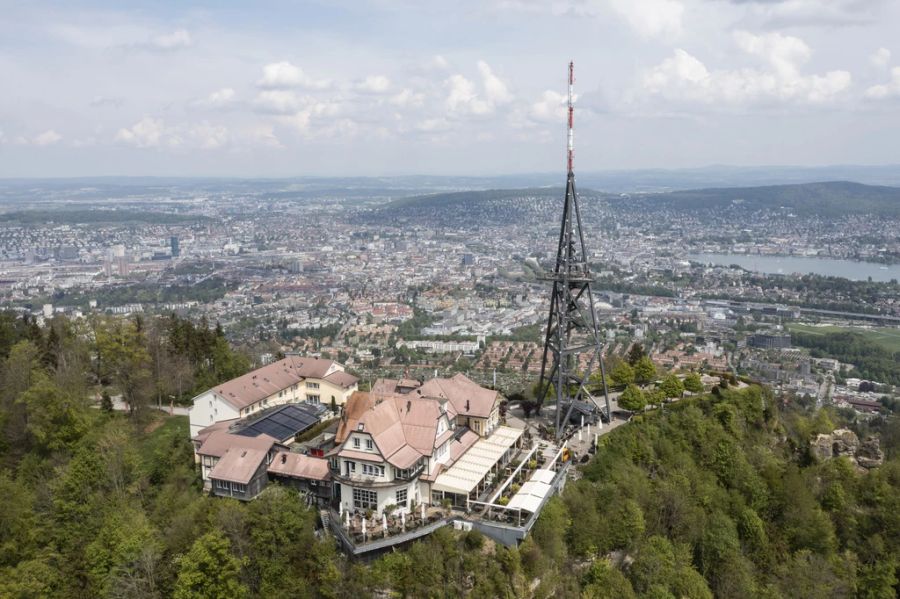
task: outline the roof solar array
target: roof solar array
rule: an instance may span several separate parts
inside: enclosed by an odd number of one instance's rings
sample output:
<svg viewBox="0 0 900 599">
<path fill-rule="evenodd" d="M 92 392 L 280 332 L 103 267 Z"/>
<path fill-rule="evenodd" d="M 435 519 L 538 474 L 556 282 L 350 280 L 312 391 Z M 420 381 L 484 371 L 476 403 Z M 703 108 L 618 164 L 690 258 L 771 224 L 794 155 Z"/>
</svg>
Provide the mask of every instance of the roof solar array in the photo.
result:
<svg viewBox="0 0 900 599">
<path fill-rule="evenodd" d="M 242 436 L 253 437 L 266 434 L 280 441 L 287 441 L 318 424 L 321 414 L 325 411 L 323 407 L 305 403 L 298 403 L 281 406 L 251 422 L 235 433 Z"/>
</svg>

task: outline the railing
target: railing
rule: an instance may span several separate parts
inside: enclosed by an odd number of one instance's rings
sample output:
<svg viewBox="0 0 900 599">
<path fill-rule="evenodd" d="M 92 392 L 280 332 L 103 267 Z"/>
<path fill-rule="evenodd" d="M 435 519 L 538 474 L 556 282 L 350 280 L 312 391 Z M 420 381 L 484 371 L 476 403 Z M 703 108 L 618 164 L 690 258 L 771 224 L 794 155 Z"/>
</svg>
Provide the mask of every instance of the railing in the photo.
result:
<svg viewBox="0 0 900 599">
<path fill-rule="evenodd" d="M 417 539 L 432 533 L 436 530 L 450 523 L 454 517 L 443 517 L 397 534 L 386 536 L 381 531 L 375 534 L 368 533 L 361 542 L 357 538 L 359 534 L 352 534 L 343 527 L 341 518 L 334 510 L 328 510 L 327 524 L 341 544 L 344 550 L 354 555 L 358 555 L 375 551 Z M 323 522 L 327 520 L 323 516 Z"/>
</svg>

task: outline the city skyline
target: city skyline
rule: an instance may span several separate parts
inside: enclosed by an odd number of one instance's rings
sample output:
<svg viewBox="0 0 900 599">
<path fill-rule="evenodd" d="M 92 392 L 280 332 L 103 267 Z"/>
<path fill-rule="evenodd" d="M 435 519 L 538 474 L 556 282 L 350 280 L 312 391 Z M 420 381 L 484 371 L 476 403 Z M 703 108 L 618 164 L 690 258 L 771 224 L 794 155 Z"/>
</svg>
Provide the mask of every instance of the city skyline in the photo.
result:
<svg viewBox="0 0 900 599">
<path fill-rule="evenodd" d="M 248 7 L 235 3 L 176 4 L 80 2 L 59 8 L 43 3 L 5 6 L 0 47 L 0 74 L 15 92 L 0 99 L 0 177 L 139 175 L 174 176 L 445 175 L 550 172 L 565 165 L 565 63 L 576 60 L 576 171 L 699 167 L 711 164 L 766 165 L 886 164 L 896 161 L 900 127 L 900 51 L 890 34 L 900 7 L 885 1 L 842 0 L 825 5 L 807 0 L 763 1 L 716 0 L 554 1 L 501 0 L 445 6 L 385 0 L 365 3 L 269 2 Z"/>
</svg>

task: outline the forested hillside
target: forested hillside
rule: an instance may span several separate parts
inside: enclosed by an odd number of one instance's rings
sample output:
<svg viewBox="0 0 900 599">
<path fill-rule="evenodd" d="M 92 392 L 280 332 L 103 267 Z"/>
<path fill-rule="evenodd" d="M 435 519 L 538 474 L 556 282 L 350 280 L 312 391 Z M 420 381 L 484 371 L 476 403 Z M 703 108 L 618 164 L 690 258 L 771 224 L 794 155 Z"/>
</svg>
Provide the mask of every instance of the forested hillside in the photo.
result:
<svg viewBox="0 0 900 599">
<path fill-rule="evenodd" d="M 479 534 L 443 530 L 412 547 L 368 563 L 351 563 L 315 532 L 315 514 L 305 509 L 295 494 L 273 487 L 248 504 L 202 496 L 187 436 L 187 421 L 146 409 L 154 400 L 153 354 L 180 356 L 197 386 L 224 376 L 241 361 L 215 332 L 178 321 L 71 323 L 57 320 L 49 331 L 11 317 L 0 318 L 0 495 L 0 597 L 571 597 L 884 598 L 895 597 L 900 537 L 900 428 L 896 420 L 855 426 L 861 438 L 880 432 L 887 459 L 882 466 L 865 472 L 843 458 L 817 463 L 809 452 L 809 440 L 846 423 L 844 414 L 829 410 L 812 413 L 777 405 L 764 389 L 717 390 L 716 394 L 683 400 L 637 418 L 603 438 L 603 445 L 580 479 L 549 503 L 531 536 L 516 550 L 496 546 Z M 130 392 L 136 409 L 122 414 L 91 406 L 88 399 L 105 384 L 110 392 Z M 218 352 L 212 360 L 203 361 L 201 351 Z"/>
</svg>

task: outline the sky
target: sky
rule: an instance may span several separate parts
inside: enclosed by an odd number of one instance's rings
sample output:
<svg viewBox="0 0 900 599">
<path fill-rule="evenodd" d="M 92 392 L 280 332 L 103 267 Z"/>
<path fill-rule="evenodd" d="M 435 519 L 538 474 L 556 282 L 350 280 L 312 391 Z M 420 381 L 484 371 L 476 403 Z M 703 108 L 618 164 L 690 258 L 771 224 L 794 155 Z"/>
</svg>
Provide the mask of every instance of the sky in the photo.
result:
<svg viewBox="0 0 900 599">
<path fill-rule="evenodd" d="M 565 73 L 569 59 L 576 63 L 575 171 L 740 165 L 896 164 L 900 153 L 900 4 L 895 0 L 457 0 L 450 2 L 416 0 L 230 1 L 0 1 L 0 177 L 123 176 L 229 176 L 486 175 L 565 171 Z"/>
</svg>

